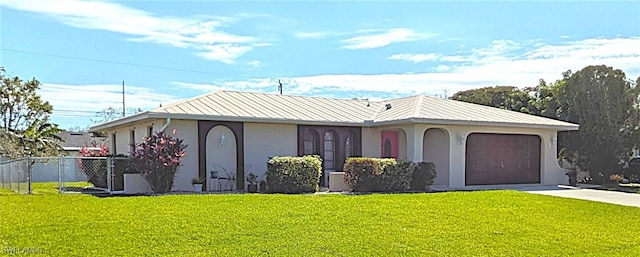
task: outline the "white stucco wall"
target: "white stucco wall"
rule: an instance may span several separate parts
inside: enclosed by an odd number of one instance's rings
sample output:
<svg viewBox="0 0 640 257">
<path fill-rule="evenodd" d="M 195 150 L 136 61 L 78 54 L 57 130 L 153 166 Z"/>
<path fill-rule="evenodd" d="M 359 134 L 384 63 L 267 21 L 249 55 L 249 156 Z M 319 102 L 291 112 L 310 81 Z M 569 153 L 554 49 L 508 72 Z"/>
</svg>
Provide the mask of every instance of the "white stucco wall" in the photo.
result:
<svg viewBox="0 0 640 257">
<path fill-rule="evenodd" d="M 135 144 L 140 143 L 148 134 L 148 128 L 149 126 L 153 127 L 154 133 L 161 128 L 164 124 L 165 120 L 153 120 L 144 122 L 132 124 L 128 126 L 119 128 L 115 130 L 111 130 L 107 132 L 108 136 L 110 152 L 114 154 L 121 154 L 130 155 L 130 142 L 131 131 L 135 129 Z M 116 136 L 116 143 L 115 141 L 116 148 L 114 153 L 113 148 L 112 136 L 115 132 Z"/>
<path fill-rule="evenodd" d="M 244 123 L 244 137 L 245 165 L 250 165 L 250 170 L 246 173 L 251 172 L 259 176 L 260 179 L 264 179 L 264 175 L 267 169 L 267 162 L 270 156 L 294 156 L 298 155 L 297 148 L 297 125 L 279 124 L 255 123 Z"/>
<path fill-rule="evenodd" d="M 550 185 L 566 183 L 566 177 L 557 162 L 556 150 L 557 144 L 557 134 L 555 130 L 526 128 L 486 127 L 460 126 L 448 126 L 425 124 L 408 124 L 395 126 L 368 128 L 362 128 L 362 142 L 363 156 L 370 157 L 380 157 L 380 133 L 384 130 L 400 129 L 405 135 L 400 137 L 400 141 L 406 142 L 406 146 L 401 144 L 405 152 L 401 151 L 400 156 L 412 161 L 429 161 L 438 162 L 437 168 L 438 173 L 434 184 L 440 184 L 454 188 L 465 188 L 465 162 L 466 140 L 467 135 L 474 133 L 523 134 L 540 136 L 541 141 L 541 184 Z M 425 148 L 423 144 L 432 141 L 428 138 L 424 138 L 426 131 L 431 128 L 443 129 L 449 135 L 448 163 L 442 164 L 444 157 L 444 152 L 440 155 L 435 153 L 435 148 Z M 436 144 L 445 144 L 444 140 L 437 139 Z M 426 158 L 429 156 L 435 156 L 433 161 Z M 446 152 L 446 146 L 440 149 Z"/>
<path fill-rule="evenodd" d="M 184 144 L 188 145 L 185 156 L 182 160 L 182 165 L 177 172 L 174 183 L 173 191 L 190 191 L 192 188 L 191 183 L 191 179 L 198 176 L 198 152 L 197 129 L 197 121 L 189 120 L 172 120 L 170 125 L 166 128 L 165 132 L 171 134 L 175 128 L 177 131 L 176 137 L 184 139 Z M 153 126 L 155 133 L 164 126 L 166 120 L 155 120 L 138 123 L 108 131 L 110 141 L 112 138 L 112 134 L 116 134 L 116 153 L 130 155 L 130 132 L 135 129 L 135 139 L 136 143 L 140 143 L 147 135 L 147 131 L 148 126 Z M 112 146 L 113 143 L 109 142 L 110 150 L 113 151 Z"/>
<path fill-rule="evenodd" d="M 198 142 L 197 121 L 193 120 L 172 120 L 170 124 L 165 131 L 165 133 L 171 134 L 174 129 L 178 130 L 175 136 L 176 137 L 183 139 L 183 143 L 187 145 L 185 156 L 182 159 L 181 166 L 176 175 L 174 182 L 173 191 L 192 191 L 193 188 L 191 182 L 193 178 L 198 177 Z"/>
<path fill-rule="evenodd" d="M 565 183 L 566 177 L 556 160 L 557 135 L 555 130 L 524 128 L 480 127 L 462 126 L 448 126 L 424 124 L 407 124 L 403 125 L 370 128 L 362 127 L 362 156 L 371 157 L 381 157 L 381 130 L 399 130 L 400 141 L 399 158 L 413 161 L 433 161 L 437 163 L 438 176 L 435 184 L 442 184 L 454 188 L 460 188 L 465 187 L 465 157 L 466 137 L 472 133 L 526 134 L 539 136 L 541 140 L 541 184 L 549 185 Z M 245 165 L 250 166 L 249 171 L 263 178 L 268 158 L 277 155 L 297 155 L 297 126 L 285 124 L 244 123 L 244 151 Z M 197 121 L 185 120 L 172 120 L 166 132 L 170 133 L 174 129 L 178 130 L 177 137 L 184 138 L 184 143 L 188 145 L 186 155 L 183 159 L 175 181 L 173 190 L 192 190 L 191 179 L 198 176 L 198 154 Z M 155 120 L 134 124 L 127 127 L 123 127 L 108 132 L 111 140 L 111 134 L 115 133 L 117 153 L 129 154 L 130 131 L 135 128 L 136 134 L 136 142 L 140 142 L 147 135 L 148 126 L 153 126 L 155 132 L 164 126 L 165 120 Z M 434 140 L 425 137 L 425 131 L 430 128 L 444 129 L 449 135 L 448 166 L 441 163 L 444 157 L 433 152 L 436 148 L 425 148 L 423 144 L 431 142 L 440 145 L 445 142 L 441 138 Z M 448 150 L 442 147 L 443 152 Z M 436 158 L 431 160 L 430 156 Z"/>
<path fill-rule="evenodd" d="M 362 157 L 381 157 L 381 133 L 382 129 L 376 128 L 362 127 Z"/>
<path fill-rule="evenodd" d="M 541 172 L 541 184 L 546 185 L 553 185 L 567 182 L 563 171 L 558 164 L 557 159 L 557 133 L 553 130 L 526 128 L 509 128 L 487 127 L 476 127 L 448 126 L 446 128 L 449 132 L 451 138 L 450 147 L 451 158 L 450 163 L 450 187 L 465 187 L 465 171 L 464 173 L 465 163 L 466 137 L 472 133 L 489 133 L 512 134 L 517 134 L 536 135 L 540 137 L 541 141 L 541 162 L 540 166 Z"/>
<path fill-rule="evenodd" d="M 407 146 L 408 140 L 407 132 L 405 130 L 408 126 L 387 126 L 389 127 L 362 128 L 362 155 L 366 157 L 381 157 L 381 151 L 382 147 L 381 138 L 381 131 L 398 131 L 398 143 L 399 147 L 398 152 L 398 159 L 409 159 L 408 156 Z"/>
<path fill-rule="evenodd" d="M 423 142 L 424 146 L 423 161 L 435 163 L 436 177 L 433 184 L 436 185 L 449 186 L 449 170 L 450 163 L 449 159 L 450 153 L 448 150 L 450 146 L 450 137 L 446 130 L 437 128 L 430 128 L 425 132 Z"/>
</svg>

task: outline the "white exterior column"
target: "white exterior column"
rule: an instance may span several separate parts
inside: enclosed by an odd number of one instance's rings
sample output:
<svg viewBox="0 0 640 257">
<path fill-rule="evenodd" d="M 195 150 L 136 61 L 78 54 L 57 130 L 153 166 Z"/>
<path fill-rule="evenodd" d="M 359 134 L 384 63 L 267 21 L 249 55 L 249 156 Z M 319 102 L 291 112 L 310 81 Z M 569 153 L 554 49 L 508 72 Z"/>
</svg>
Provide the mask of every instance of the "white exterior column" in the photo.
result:
<svg viewBox="0 0 640 257">
<path fill-rule="evenodd" d="M 545 131 L 544 133 L 540 133 L 539 135 L 541 139 L 541 162 L 540 166 L 541 170 L 541 184 L 546 185 L 552 185 L 563 184 L 567 183 L 567 177 L 563 168 L 559 165 L 558 161 L 557 150 L 557 131 Z"/>
<path fill-rule="evenodd" d="M 460 188 L 465 186 L 465 160 L 466 144 L 466 140 L 468 133 L 467 131 L 459 128 L 452 129 L 449 130 L 450 140 L 450 158 L 449 187 L 454 188 Z"/>
<path fill-rule="evenodd" d="M 414 125 L 405 129 L 406 136 L 407 140 L 407 159 L 413 162 L 423 162 L 423 147 L 424 149 L 423 142 L 424 133 L 426 130 L 426 126 L 423 124 L 414 124 Z"/>
</svg>

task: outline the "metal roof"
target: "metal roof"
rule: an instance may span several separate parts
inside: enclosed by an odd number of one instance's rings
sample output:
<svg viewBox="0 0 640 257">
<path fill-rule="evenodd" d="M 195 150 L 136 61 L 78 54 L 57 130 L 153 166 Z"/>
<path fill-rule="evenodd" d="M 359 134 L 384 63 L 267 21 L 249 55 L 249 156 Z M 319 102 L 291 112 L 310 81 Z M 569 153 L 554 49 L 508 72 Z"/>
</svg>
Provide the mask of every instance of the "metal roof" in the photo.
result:
<svg viewBox="0 0 640 257">
<path fill-rule="evenodd" d="M 155 109 L 150 112 L 158 113 L 192 115 L 201 115 L 225 117 L 241 117 L 250 120 L 255 119 L 264 120 L 288 120 L 292 122 L 301 121 L 333 122 L 346 123 L 361 123 L 366 119 L 372 119 L 380 103 L 375 103 L 367 106 L 367 101 L 361 100 L 349 100 L 325 98 L 282 95 L 244 92 L 220 91 Z"/>
<path fill-rule="evenodd" d="M 513 111 L 452 100 L 419 95 L 415 96 L 377 101 L 340 99 L 229 91 L 218 91 L 168 105 L 93 127 L 92 130 L 102 130 L 141 120 L 155 118 L 165 118 L 278 123 L 356 126 L 373 126 L 400 123 L 422 123 L 519 127 L 530 127 L 563 130 L 577 130 L 579 125 Z"/>
</svg>

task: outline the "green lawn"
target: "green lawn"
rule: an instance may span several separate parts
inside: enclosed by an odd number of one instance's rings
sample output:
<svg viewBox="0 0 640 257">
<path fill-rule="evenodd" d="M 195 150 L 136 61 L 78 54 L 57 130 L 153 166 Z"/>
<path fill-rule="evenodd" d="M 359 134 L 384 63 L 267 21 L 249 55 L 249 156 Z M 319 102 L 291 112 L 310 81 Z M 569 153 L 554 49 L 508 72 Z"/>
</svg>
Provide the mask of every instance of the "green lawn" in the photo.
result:
<svg viewBox="0 0 640 257">
<path fill-rule="evenodd" d="M 271 195 L 249 194 L 209 195 L 170 195 L 166 196 L 98 198 L 86 195 L 0 195 L 0 247 L 4 249 L 35 249 L 42 254 L 56 256 L 352 256 L 634 256 L 640 253 L 639 208 L 529 194 L 515 191 L 485 191 L 418 194 L 324 195 Z"/>
<path fill-rule="evenodd" d="M 58 182 L 34 182 L 31 189 L 33 194 L 57 194 L 59 190 L 58 187 Z M 17 183 L 12 183 L 11 187 L 14 190 L 11 190 L 4 188 L 0 188 L 0 196 L 5 195 L 13 195 L 20 194 L 16 191 L 18 191 L 23 194 L 28 194 L 28 184 L 25 182 L 19 184 Z M 79 192 L 82 188 L 92 186 L 92 184 L 88 182 L 65 182 L 63 187 L 66 187 L 68 191 L 75 191 Z M 9 185 L 6 185 L 8 189 Z"/>
</svg>

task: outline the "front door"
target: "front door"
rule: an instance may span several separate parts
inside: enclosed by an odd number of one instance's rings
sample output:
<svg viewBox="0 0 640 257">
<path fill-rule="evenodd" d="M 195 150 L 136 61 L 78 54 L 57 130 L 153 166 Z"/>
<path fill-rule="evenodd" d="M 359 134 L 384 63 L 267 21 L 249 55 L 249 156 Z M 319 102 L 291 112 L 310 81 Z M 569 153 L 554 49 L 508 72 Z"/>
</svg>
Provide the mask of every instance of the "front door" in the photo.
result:
<svg viewBox="0 0 640 257">
<path fill-rule="evenodd" d="M 398 131 L 382 131 L 381 134 L 381 157 L 386 158 L 395 158 L 397 159 L 399 155 L 399 136 Z"/>
<path fill-rule="evenodd" d="M 336 162 L 339 158 L 339 152 L 337 148 L 337 137 L 334 131 L 328 131 L 324 133 L 323 142 L 323 156 L 322 154 L 323 162 L 323 171 L 320 180 L 320 186 L 328 186 L 328 173 L 337 170 L 337 165 L 340 164 Z"/>
</svg>

